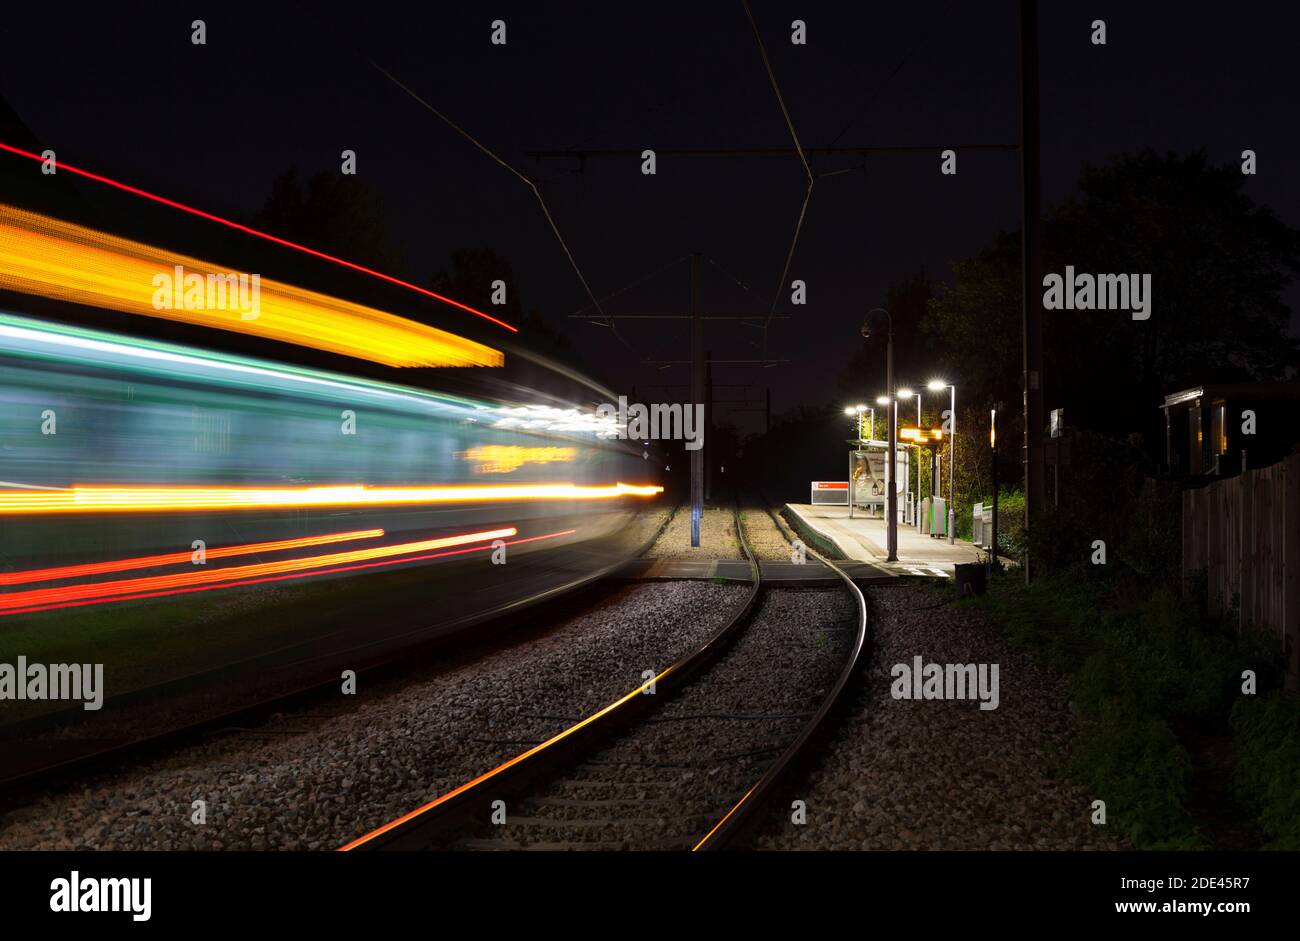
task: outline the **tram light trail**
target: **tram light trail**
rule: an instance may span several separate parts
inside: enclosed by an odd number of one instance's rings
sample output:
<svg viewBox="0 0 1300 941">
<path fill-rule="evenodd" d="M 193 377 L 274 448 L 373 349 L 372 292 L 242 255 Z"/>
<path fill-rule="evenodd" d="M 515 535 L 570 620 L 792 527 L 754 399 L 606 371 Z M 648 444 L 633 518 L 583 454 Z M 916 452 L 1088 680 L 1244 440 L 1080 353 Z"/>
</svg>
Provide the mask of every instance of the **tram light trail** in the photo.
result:
<svg viewBox="0 0 1300 941">
<path fill-rule="evenodd" d="M 0 515 L 39 514 L 204 511 L 278 508 L 329 507 L 352 507 L 532 500 L 599 500 L 629 496 L 652 497 L 664 491 L 659 485 L 628 485 L 621 482 L 613 485 L 536 484 L 399 487 L 336 486 L 287 488 L 200 487 L 73 487 L 66 490 L 0 491 Z"/>
<path fill-rule="evenodd" d="M 228 273 L 212 263 L 171 252 L 36 213 L 0 204 L 0 288 L 49 298 L 261 337 L 398 367 L 427 366 L 503 366 L 504 358 L 500 351 L 446 331 L 361 305 L 258 276 L 255 290 L 239 287 L 250 276 Z"/>
<path fill-rule="evenodd" d="M 273 235 L 179 202 L 60 161 L 58 165 L 59 171 L 73 174 L 190 214 L 274 243 L 400 286 L 440 301 L 493 323 L 513 333 L 519 332 L 516 327 L 465 304 L 409 282 L 367 267 Z M 0 150 L 43 163 L 46 157 L 0 141 Z"/>
<path fill-rule="evenodd" d="M 364 562 L 321 570 L 311 570 L 247 578 L 204 585 L 191 585 L 167 589 L 152 590 L 112 597 L 63 601 L 6 611 L 0 608 L 0 616 L 16 615 L 121 601 L 134 601 L 223 589 L 327 575 L 336 575 L 371 569 L 451 557 L 493 549 L 493 544 L 471 546 L 418 555 Z M 541 535 L 504 541 L 505 546 L 511 547 L 575 534 L 577 530 L 569 529 Z"/>
<path fill-rule="evenodd" d="M 16 572 L 0 573 L 0 585 L 13 585 L 44 581 L 52 581 L 138 569 L 162 567 L 191 561 L 192 552 L 187 550 L 171 553 Z M 384 535 L 384 529 L 369 529 L 290 539 L 205 549 L 205 557 L 209 560 L 266 552 L 272 552 L 380 537 Z"/>
<path fill-rule="evenodd" d="M 515 536 L 518 529 L 510 527 L 447 537 L 268 562 L 147 577 L 115 580 L 17 592 L 0 596 L 0 611 L 33 608 L 74 601 L 106 598 L 208 584 L 240 581 L 266 576 L 418 553 Z"/>
</svg>

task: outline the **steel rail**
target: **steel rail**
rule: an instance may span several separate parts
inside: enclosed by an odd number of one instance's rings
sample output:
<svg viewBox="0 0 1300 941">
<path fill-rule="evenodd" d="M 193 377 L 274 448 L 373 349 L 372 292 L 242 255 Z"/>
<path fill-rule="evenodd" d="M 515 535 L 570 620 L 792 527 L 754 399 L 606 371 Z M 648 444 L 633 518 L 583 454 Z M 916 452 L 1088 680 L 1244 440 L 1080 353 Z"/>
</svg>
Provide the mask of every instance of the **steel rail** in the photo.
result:
<svg viewBox="0 0 1300 941">
<path fill-rule="evenodd" d="M 858 607 L 858 630 L 845 663 L 827 696 L 796 738 L 764 772 L 762 776 L 695 846 L 694 851 L 715 850 L 731 845 L 754 819 L 754 814 L 790 768 L 806 749 L 837 702 L 856 670 L 866 639 L 867 612 L 865 599 L 861 591 L 846 572 L 833 562 L 811 549 L 805 551 L 840 576 L 856 600 Z M 779 530 L 786 532 L 764 500 L 765 508 Z"/>
<path fill-rule="evenodd" d="M 575 751 L 591 745 L 643 709 L 654 705 L 662 689 L 668 693 L 682 686 L 688 678 L 724 651 L 754 610 L 762 588 L 761 570 L 744 537 L 738 505 L 733 511 L 740 543 L 751 569 L 751 589 L 724 625 L 694 650 L 601 709 L 511 759 L 398 818 L 338 848 L 340 852 L 359 850 L 411 850 L 436 848 L 440 837 L 471 822 L 475 811 L 481 812 L 489 787 L 496 799 L 508 788 L 517 788 L 570 762 Z M 650 689 L 656 694 L 653 699 L 645 694 Z"/>
</svg>

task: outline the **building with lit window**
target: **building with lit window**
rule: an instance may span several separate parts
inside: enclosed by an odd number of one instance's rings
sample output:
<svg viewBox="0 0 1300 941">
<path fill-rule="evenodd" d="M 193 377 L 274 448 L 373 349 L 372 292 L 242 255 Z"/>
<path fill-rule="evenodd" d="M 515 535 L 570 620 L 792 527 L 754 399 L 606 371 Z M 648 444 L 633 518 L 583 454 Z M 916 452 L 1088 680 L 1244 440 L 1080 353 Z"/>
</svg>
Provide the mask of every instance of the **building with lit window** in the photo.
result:
<svg viewBox="0 0 1300 941">
<path fill-rule="evenodd" d="M 1165 414 L 1165 467 L 1171 477 L 1225 477 L 1276 463 L 1300 445 L 1300 382 L 1242 383 L 1199 386 L 1166 395 L 1162 407 Z"/>
</svg>

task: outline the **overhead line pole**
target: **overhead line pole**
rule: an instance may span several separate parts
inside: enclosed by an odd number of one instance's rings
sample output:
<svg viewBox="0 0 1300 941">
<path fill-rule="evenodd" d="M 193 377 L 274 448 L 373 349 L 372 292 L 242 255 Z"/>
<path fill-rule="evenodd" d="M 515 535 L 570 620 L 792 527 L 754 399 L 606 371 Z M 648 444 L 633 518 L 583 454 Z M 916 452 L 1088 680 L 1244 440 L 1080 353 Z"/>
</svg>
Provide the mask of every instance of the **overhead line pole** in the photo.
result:
<svg viewBox="0 0 1300 941">
<path fill-rule="evenodd" d="M 1024 574 L 1027 585 L 1031 580 L 1031 563 L 1027 546 L 1034 521 L 1045 501 L 1045 477 L 1040 439 L 1043 423 L 1043 401 L 1042 378 L 1043 354 L 1041 285 L 1042 281 L 1042 255 L 1040 201 L 1039 89 L 1037 34 L 1037 0 L 1020 0 L 1020 56 L 1022 197 L 1023 315 L 1022 321 L 1023 365 L 1022 381 L 1024 428 L 1023 454 L 1024 488 Z"/>
<path fill-rule="evenodd" d="M 691 390 L 690 407 L 703 402 L 705 374 L 704 368 L 703 329 L 699 306 L 700 266 L 700 253 L 692 253 L 691 258 Z M 697 549 L 700 545 L 700 527 L 703 505 L 703 446 L 690 452 L 691 536 L 691 546 Z"/>
</svg>

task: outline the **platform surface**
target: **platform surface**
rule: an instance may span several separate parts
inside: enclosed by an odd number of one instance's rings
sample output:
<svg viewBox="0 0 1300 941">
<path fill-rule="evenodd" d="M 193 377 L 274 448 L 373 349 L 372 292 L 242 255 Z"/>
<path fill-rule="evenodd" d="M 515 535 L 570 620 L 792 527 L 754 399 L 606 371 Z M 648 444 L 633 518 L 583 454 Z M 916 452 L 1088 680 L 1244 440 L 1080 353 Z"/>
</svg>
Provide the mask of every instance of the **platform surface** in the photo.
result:
<svg viewBox="0 0 1300 941">
<path fill-rule="evenodd" d="M 853 561 L 869 563 L 898 575 L 911 575 L 951 577 L 955 563 L 978 563 L 983 560 L 982 550 L 967 541 L 958 539 L 950 545 L 946 537 L 933 537 L 921 534 L 914 526 L 903 524 L 898 525 L 898 563 L 885 563 L 886 526 L 883 518 L 868 518 L 859 510 L 850 520 L 847 507 L 798 504 L 787 504 L 787 509 L 801 519 L 805 525 L 835 544 L 847 558 Z"/>
<path fill-rule="evenodd" d="M 747 582 L 751 579 L 748 563 L 740 560 L 690 559 L 673 558 L 669 559 L 636 559 L 618 572 L 616 577 L 643 580 L 665 579 L 669 580 L 718 578 L 738 582 Z M 774 560 L 759 561 L 764 582 L 777 587 L 804 587 L 833 586 L 840 583 L 839 577 L 832 571 L 810 557 L 805 564 Z M 848 562 L 840 565 L 855 581 L 868 583 L 895 578 L 894 574 L 873 563 Z"/>
</svg>

